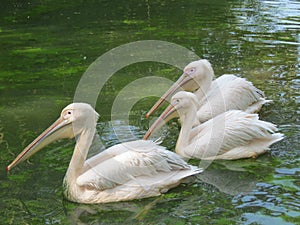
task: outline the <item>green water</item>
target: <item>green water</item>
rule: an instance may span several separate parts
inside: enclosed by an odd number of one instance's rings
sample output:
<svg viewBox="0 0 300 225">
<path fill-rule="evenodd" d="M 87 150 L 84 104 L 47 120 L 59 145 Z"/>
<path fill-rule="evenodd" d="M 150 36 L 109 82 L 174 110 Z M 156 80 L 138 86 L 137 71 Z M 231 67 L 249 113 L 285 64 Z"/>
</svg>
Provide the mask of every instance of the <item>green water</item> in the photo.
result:
<svg viewBox="0 0 300 225">
<path fill-rule="evenodd" d="M 155 224 L 300 224 L 300 175 L 299 126 L 300 50 L 300 2 L 295 0 L 254 1 L 223 1 L 219 0 L 203 1 L 88 1 L 32 1 L 2 1 L 0 9 L 0 199 L 0 224 L 116 224 L 120 223 Z M 66 201 L 62 194 L 62 180 L 72 153 L 74 141 L 61 141 L 51 145 L 7 174 L 5 168 L 23 148 L 58 117 L 62 108 L 72 101 L 79 80 L 91 63 L 104 53 L 123 44 L 140 40 L 163 40 L 183 46 L 211 62 L 217 76 L 226 73 L 232 73 L 246 78 L 260 88 L 273 103 L 263 107 L 259 115 L 262 119 L 273 122 L 286 137 L 283 141 L 272 146 L 270 152 L 256 159 L 214 163 L 201 175 L 159 197 L 128 202 L 93 205 L 81 205 Z M 131 65 L 115 73 L 102 88 L 95 108 L 101 115 L 98 126 L 98 132 L 104 145 L 110 146 L 121 141 L 116 137 L 112 124 L 122 133 L 123 141 L 131 139 L 126 132 L 129 128 L 134 137 L 142 137 L 149 123 L 143 116 L 156 100 L 152 97 L 141 99 L 130 112 L 130 125 L 120 121 L 111 121 L 111 108 L 115 98 L 121 89 L 135 80 L 149 76 L 159 76 L 174 80 L 180 75 L 180 70 L 169 65 L 153 62 L 144 62 Z M 179 127 L 175 122 L 169 126 L 163 144 L 170 149 L 174 149 Z"/>
</svg>

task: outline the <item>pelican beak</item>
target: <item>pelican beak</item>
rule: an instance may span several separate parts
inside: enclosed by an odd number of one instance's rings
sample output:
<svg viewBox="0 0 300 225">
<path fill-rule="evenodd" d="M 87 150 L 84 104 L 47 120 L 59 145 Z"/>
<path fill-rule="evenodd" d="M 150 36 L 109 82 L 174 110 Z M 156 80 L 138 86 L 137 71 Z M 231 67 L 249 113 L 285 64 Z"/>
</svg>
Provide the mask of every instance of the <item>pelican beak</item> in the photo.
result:
<svg viewBox="0 0 300 225">
<path fill-rule="evenodd" d="M 169 89 L 153 106 L 146 115 L 146 118 L 150 118 L 148 117 L 155 112 L 164 102 L 168 100 L 177 92 L 181 90 L 188 91 L 194 91 L 196 86 L 196 81 L 190 76 L 185 73 L 183 73 L 179 78 Z"/>
<path fill-rule="evenodd" d="M 57 140 L 60 139 L 69 137 L 70 138 L 74 136 L 72 127 L 72 123 L 61 118 L 57 119 L 52 125 L 41 134 L 31 143 L 17 156 L 11 164 L 7 166 L 6 170 L 9 171 L 15 166 L 21 162 L 27 159 L 34 154 L 40 150 L 44 147 Z"/>
<path fill-rule="evenodd" d="M 159 129 L 166 123 L 170 120 L 174 118 L 178 115 L 176 110 L 174 106 L 173 105 L 169 105 L 164 111 L 158 119 L 153 123 L 144 136 L 143 139 L 146 140 L 150 137 L 152 133 Z"/>
</svg>

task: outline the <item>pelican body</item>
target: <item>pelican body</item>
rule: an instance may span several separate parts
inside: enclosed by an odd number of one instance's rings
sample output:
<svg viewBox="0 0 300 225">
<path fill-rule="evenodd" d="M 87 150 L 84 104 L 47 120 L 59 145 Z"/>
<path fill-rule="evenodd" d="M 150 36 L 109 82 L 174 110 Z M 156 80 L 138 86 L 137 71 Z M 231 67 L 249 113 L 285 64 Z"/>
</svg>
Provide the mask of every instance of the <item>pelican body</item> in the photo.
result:
<svg viewBox="0 0 300 225">
<path fill-rule="evenodd" d="M 181 91 L 175 94 L 171 100 L 171 104 L 161 116 L 158 120 L 167 120 L 174 112 L 176 110 L 180 117 L 181 123 L 181 130 L 176 145 L 176 153 L 186 158 L 193 158 L 211 160 L 216 159 L 231 160 L 243 158 L 254 158 L 267 151 L 270 145 L 282 139 L 283 135 L 280 133 L 274 133 L 278 130 L 274 124 L 260 120 L 259 119 L 257 114 L 251 114 L 238 110 L 233 110 L 227 111 L 193 128 L 194 121 L 199 105 L 198 99 L 193 93 Z M 154 130 L 149 130 L 150 134 Z M 149 133 L 145 135 L 149 137 Z"/>
<path fill-rule="evenodd" d="M 194 166 L 189 165 L 179 156 L 152 141 L 139 140 L 115 145 L 86 160 L 89 149 L 92 143 L 95 132 L 98 115 L 90 105 L 83 103 L 73 103 L 64 108 L 59 119 L 55 122 L 23 150 L 7 168 L 8 171 L 21 162 L 25 160 L 44 147 L 56 140 L 63 138 L 71 138 L 76 137 L 76 145 L 68 168 L 64 180 L 64 193 L 67 199 L 74 202 L 83 203 L 101 203 L 122 201 L 157 196 L 171 188 L 176 186 L 181 183 L 182 179 L 201 172 L 202 170 Z"/>
<path fill-rule="evenodd" d="M 270 100 L 266 100 L 263 92 L 257 88 L 250 82 L 243 78 L 241 78 L 231 74 L 224 74 L 213 81 L 214 72 L 212 67 L 208 60 L 202 59 L 200 60 L 191 62 L 184 68 L 184 72 L 179 78 L 153 106 L 146 115 L 147 118 L 157 110 L 164 102 L 168 100 L 177 92 L 181 90 L 193 92 L 196 96 L 200 105 L 196 115 L 195 125 L 208 120 L 228 110 L 241 110 L 250 113 L 254 113 L 260 110 L 263 104 L 270 102 Z M 174 112 L 173 116 L 169 116 L 169 119 L 179 116 Z"/>
</svg>

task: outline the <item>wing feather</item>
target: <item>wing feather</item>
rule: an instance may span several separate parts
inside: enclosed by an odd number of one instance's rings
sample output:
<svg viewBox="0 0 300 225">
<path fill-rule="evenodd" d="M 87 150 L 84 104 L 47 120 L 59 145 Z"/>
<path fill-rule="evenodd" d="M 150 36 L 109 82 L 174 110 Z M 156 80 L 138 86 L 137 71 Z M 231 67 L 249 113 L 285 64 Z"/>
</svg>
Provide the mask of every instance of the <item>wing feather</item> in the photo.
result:
<svg viewBox="0 0 300 225">
<path fill-rule="evenodd" d="M 234 75 L 229 74 L 225 74 L 213 81 L 211 86 L 209 90 L 204 97 L 200 103 L 201 106 L 197 113 L 197 117 L 201 122 L 206 121 L 226 111 L 231 110 L 240 110 L 245 111 L 252 107 L 251 106 L 255 105 L 251 111 L 259 109 L 264 103 L 268 102 L 268 100 L 265 100 L 265 96 L 263 92 L 257 88 L 250 82 L 243 78 L 238 77 Z"/>
<path fill-rule="evenodd" d="M 239 110 L 231 110 L 219 115 L 212 119 L 194 128 L 191 133 L 190 140 L 190 145 L 185 148 L 186 154 L 191 157 L 197 155 L 198 159 L 207 154 L 204 156 L 220 155 L 234 148 L 244 146 L 255 140 L 267 138 L 272 139 L 272 134 L 277 131 L 276 125 L 272 124 L 272 123 L 260 120 L 257 114 L 249 114 Z"/>
<path fill-rule="evenodd" d="M 161 173 L 165 173 L 178 170 L 188 170 L 192 168 L 178 155 L 165 149 L 165 148 L 156 144 L 152 141 L 139 140 L 120 144 L 113 146 L 102 152 L 93 160 L 93 165 L 80 176 L 77 179 L 77 184 L 83 187 L 101 190 L 110 189 L 123 184 L 133 179 L 143 176 L 153 177 Z M 95 162 L 99 162 L 96 165 Z M 90 158 L 87 163 L 91 160 Z"/>
</svg>

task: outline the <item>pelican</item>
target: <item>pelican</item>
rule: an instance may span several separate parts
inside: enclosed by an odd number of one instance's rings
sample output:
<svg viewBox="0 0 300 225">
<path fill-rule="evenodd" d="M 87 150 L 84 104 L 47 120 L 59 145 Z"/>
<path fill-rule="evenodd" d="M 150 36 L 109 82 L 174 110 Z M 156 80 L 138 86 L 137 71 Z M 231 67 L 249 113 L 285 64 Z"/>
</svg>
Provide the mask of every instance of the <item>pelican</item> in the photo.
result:
<svg viewBox="0 0 300 225">
<path fill-rule="evenodd" d="M 193 158 L 211 160 L 215 159 L 232 160 L 243 158 L 254 158 L 267 151 L 270 145 L 284 138 L 281 133 L 274 133 L 278 130 L 274 124 L 260 120 L 259 119 L 257 114 L 251 114 L 238 110 L 233 110 L 227 111 L 195 127 L 193 127 L 194 118 L 196 115 L 199 104 L 196 95 L 190 92 L 180 91 L 173 96 L 171 100 L 171 104 L 165 111 L 158 120 L 168 120 L 168 117 L 172 116 L 175 110 L 178 112 L 181 122 L 181 128 L 175 149 L 176 153 L 188 159 Z M 147 138 L 154 130 L 149 130 L 145 137 Z"/>
<path fill-rule="evenodd" d="M 115 145 L 86 160 L 87 154 L 92 143 L 93 138 L 96 131 L 96 123 L 98 119 L 98 114 L 89 104 L 83 103 L 72 103 L 64 108 L 59 118 L 20 153 L 12 163 L 7 167 L 7 171 L 11 170 L 14 166 L 27 159 L 42 148 L 56 140 L 64 138 L 71 138 L 76 137 L 76 145 L 64 179 L 64 193 L 67 199 L 74 202 L 83 203 L 101 203 L 122 201 L 157 196 L 171 188 L 180 184 L 182 179 L 201 172 L 202 170 L 197 167 L 189 165 L 179 156 L 152 141 L 139 140 Z"/>
<path fill-rule="evenodd" d="M 198 110 L 196 119 L 194 123 L 197 125 L 202 122 L 206 121 L 226 111 L 235 109 L 244 111 L 248 113 L 253 113 L 259 111 L 263 104 L 270 102 L 270 100 L 266 100 L 263 92 L 255 87 L 252 83 L 243 78 L 241 78 L 231 74 L 225 74 L 221 76 L 213 81 L 214 72 L 212 67 L 208 60 L 204 59 L 191 62 L 184 69 L 183 73 L 179 78 L 159 100 L 157 101 L 146 115 L 147 119 L 152 114 L 167 100 L 169 100 L 172 95 L 181 89 L 192 92 L 196 95 L 201 106 Z M 168 118 L 170 119 L 176 117 L 176 111 L 173 115 Z"/>
</svg>

